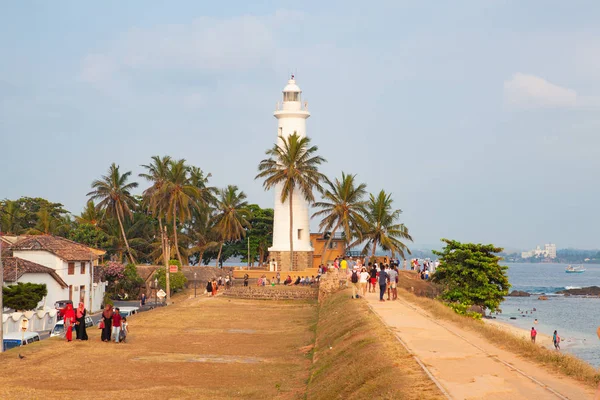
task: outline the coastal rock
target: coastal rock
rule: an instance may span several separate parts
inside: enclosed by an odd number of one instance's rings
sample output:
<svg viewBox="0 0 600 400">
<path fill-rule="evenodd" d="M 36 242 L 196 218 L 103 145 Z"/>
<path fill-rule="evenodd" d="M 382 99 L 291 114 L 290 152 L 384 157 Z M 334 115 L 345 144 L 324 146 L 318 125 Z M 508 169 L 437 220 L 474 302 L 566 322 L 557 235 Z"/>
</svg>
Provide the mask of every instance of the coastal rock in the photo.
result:
<svg viewBox="0 0 600 400">
<path fill-rule="evenodd" d="M 540 297 L 539 295 L 538 300 L 548 300 L 548 297 L 543 295 L 541 296 Z"/>
<path fill-rule="evenodd" d="M 470 307 L 469 306 L 468 312 L 471 312 L 479 314 L 482 316 L 485 316 L 485 310 L 483 307 L 474 305 Z"/>
<path fill-rule="evenodd" d="M 507 296 L 514 297 L 530 297 L 530 293 L 523 291 L 514 290 Z"/>
<path fill-rule="evenodd" d="M 600 294 L 600 287 L 596 286 L 590 286 L 592 287 L 588 287 L 573 289 L 568 289 L 557 292 L 557 293 L 567 295 L 590 296 L 599 296 Z"/>
</svg>

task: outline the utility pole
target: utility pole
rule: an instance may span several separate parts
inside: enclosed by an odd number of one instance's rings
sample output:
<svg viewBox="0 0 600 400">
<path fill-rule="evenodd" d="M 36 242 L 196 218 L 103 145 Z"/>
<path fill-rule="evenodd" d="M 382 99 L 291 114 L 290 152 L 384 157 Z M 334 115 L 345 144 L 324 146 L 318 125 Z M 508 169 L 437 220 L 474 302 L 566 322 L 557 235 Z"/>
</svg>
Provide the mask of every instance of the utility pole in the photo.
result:
<svg viewBox="0 0 600 400">
<path fill-rule="evenodd" d="M 166 291 L 166 304 L 170 304 L 170 274 L 169 270 L 170 250 L 169 241 L 167 233 L 167 228 L 165 225 L 162 235 L 164 263 L 165 267 Z"/>
<path fill-rule="evenodd" d="M 2 254 L 2 240 L 0 240 L 0 353 L 2 353 L 4 349 L 3 338 L 3 293 L 2 289 L 4 284 L 3 278 L 4 279 L 3 275 L 4 269 L 3 271 Z"/>
<path fill-rule="evenodd" d="M 249 235 L 247 239 L 248 247 L 247 245 L 248 249 L 248 267 L 250 267 L 250 240 Z"/>
<path fill-rule="evenodd" d="M 89 301 L 90 299 L 89 310 L 90 314 L 92 314 L 94 310 L 93 309 L 93 296 L 94 286 L 93 288 L 94 280 L 94 269 L 93 262 L 92 258 L 93 258 L 92 254 L 90 254 L 90 270 L 91 280 L 89 288 L 89 294 L 90 292 Z"/>
</svg>

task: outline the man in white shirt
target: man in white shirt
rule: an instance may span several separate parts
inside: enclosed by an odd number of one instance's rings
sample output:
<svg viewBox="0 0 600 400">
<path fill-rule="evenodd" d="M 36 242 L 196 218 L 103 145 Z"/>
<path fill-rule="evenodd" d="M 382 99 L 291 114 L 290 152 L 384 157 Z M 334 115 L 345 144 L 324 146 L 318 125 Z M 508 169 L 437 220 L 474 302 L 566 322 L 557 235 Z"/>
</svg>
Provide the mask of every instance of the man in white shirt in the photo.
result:
<svg viewBox="0 0 600 400">
<path fill-rule="evenodd" d="M 396 300 L 397 298 L 397 280 L 398 276 L 399 276 L 395 266 L 393 266 L 389 269 L 385 271 L 388 273 L 389 279 L 389 283 L 387 293 L 387 299 L 389 302 L 390 298 L 390 289 L 392 293 L 392 300 Z"/>
</svg>

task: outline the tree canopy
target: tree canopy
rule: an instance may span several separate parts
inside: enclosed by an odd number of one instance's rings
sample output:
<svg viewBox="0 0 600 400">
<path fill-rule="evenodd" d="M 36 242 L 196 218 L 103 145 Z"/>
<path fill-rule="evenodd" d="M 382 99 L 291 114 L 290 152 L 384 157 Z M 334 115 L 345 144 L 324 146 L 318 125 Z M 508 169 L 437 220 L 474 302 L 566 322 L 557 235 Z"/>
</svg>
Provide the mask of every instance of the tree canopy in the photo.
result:
<svg viewBox="0 0 600 400">
<path fill-rule="evenodd" d="M 503 249 L 490 244 L 461 243 L 455 240 L 441 239 L 446 245 L 442 251 L 433 251 L 440 259 L 440 264 L 433 276 L 432 280 L 442 286 L 442 298 L 448 301 L 458 303 L 469 306 L 474 305 L 480 306 L 493 311 L 497 309 L 508 293 L 510 286 L 506 272 L 508 267 L 498 264 L 501 259 L 498 255 Z"/>
</svg>

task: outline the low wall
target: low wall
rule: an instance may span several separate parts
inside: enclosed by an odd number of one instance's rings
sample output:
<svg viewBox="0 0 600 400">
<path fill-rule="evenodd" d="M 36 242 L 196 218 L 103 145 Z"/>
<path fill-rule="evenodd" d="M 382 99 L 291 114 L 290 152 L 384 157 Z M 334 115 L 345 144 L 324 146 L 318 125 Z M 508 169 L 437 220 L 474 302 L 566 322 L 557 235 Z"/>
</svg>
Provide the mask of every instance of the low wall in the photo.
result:
<svg viewBox="0 0 600 400">
<path fill-rule="evenodd" d="M 280 285 L 278 286 L 266 286 L 262 287 L 256 286 L 250 286 L 246 287 L 240 286 L 236 286 L 228 290 L 223 291 L 223 296 L 247 299 L 289 300 L 317 299 L 318 295 L 318 288 L 305 286 L 303 287 L 291 286 L 293 287 Z"/>
<path fill-rule="evenodd" d="M 14 333 L 21 332 L 21 320 L 28 319 L 29 323 L 27 331 L 34 332 L 52 330 L 57 320 L 57 310 L 53 309 L 21 312 L 6 313 L 1 315 L 3 332 L 6 333 Z"/>
</svg>

